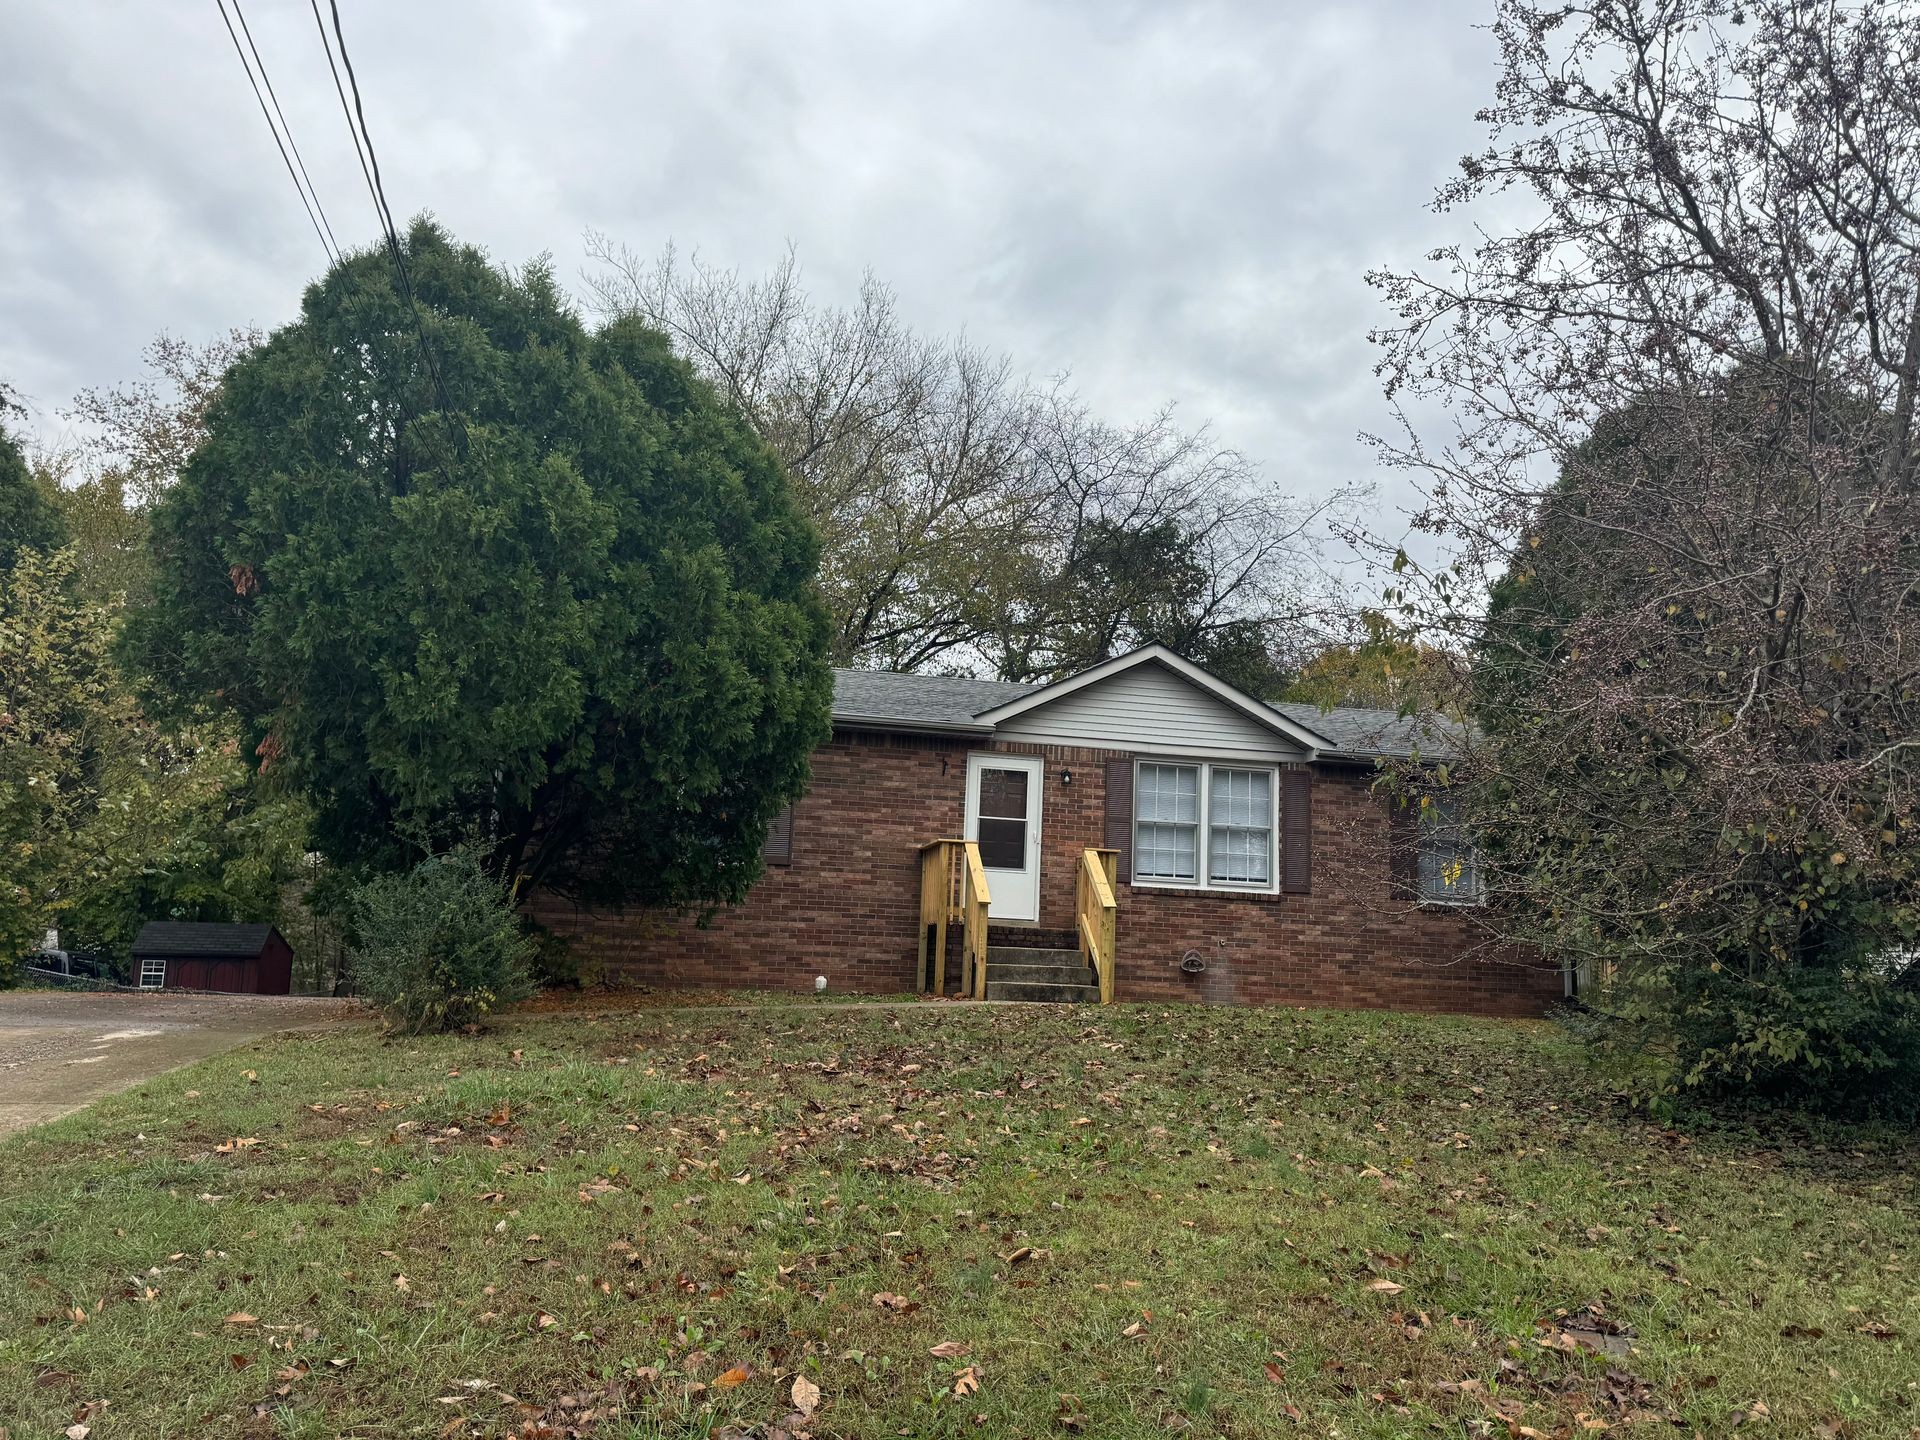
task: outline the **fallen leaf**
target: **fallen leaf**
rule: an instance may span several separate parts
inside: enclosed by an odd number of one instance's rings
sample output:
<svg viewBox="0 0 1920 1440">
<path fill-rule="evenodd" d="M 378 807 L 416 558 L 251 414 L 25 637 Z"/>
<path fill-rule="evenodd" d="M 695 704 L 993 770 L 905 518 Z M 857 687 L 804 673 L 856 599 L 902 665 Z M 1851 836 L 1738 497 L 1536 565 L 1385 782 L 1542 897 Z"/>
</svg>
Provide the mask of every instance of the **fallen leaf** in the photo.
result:
<svg viewBox="0 0 1920 1440">
<path fill-rule="evenodd" d="M 1384 1279 L 1377 1279 L 1370 1282 L 1366 1288 L 1371 1291 L 1387 1294 L 1398 1294 L 1402 1292 L 1404 1287 L 1397 1283 Z"/>
<path fill-rule="evenodd" d="M 1264 1374 L 1269 1381 L 1275 1384 L 1282 1384 L 1285 1380 L 1285 1372 L 1281 1367 L 1272 1361 L 1267 1361 L 1263 1367 Z"/>
<path fill-rule="evenodd" d="M 751 1378 L 751 1370 L 745 1366 L 735 1366 L 716 1376 L 713 1382 L 715 1388 L 724 1389 L 734 1388 L 744 1383 Z"/>
<path fill-rule="evenodd" d="M 253 1356 L 237 1353 L 231 1353 L 229 1359 L 231 1368 L 235 1371 L 239 1371 L 249 1367 L 253 1362 Z"/>
<path fill-rule="evenodd" d="M 933 1358 L 958 1358 L 969 1353 L 970 1347 L 962 1342 L 949 1340 L 941 1342 L 930 1348 L 929 1353 Z"/>
<path fill-rule="evenodd" d="M 84 1424 L 75 1423 L 66 1428 L 64 1433 L 68 1440 L 86 1440 L 91 1433 L 91 1428 Z"/>
<path fill-rule="evenodd" d="M 980 1372 L 977 1366 L 970 1365 L 955 1373 L 952 1393 L 958 1398 L 980 1391 Z"/>
<path fill-rule="evenodd" d="M 225 1324 L 236 1326 L 249 1326 L 257 1323 L 257 1317 L 246 1312 L 236 1311 L 225 1317 Z"/>
<path fill-rule="evenodd" d="M 794 1407 L 803 1417 L 810 1417 L 820 1402 L 821 1394 L 818 1386 L 804 1376 L 794 1376 L 791 1388 L 791 1400 Z"/>
</svg>

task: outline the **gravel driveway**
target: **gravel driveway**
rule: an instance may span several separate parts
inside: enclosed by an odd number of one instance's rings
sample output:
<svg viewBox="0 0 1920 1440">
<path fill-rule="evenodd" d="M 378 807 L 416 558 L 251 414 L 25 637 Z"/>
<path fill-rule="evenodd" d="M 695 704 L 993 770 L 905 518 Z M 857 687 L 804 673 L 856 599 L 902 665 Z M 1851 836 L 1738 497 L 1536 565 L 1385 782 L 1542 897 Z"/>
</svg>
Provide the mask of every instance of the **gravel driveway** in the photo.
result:
<svg viewBox="0 0 1920 1440">
<path fill-rule="evenodd" d="M 358 1002 L 320 998 L 156 992 L 142 993 L 34 991 L 0 991 L 0 1135 L 48 1121 L 97 1099 L 263 1035 L 294 1029 L 324 1028 L 358 1019 L 367 1013 Z"/>
</svg>

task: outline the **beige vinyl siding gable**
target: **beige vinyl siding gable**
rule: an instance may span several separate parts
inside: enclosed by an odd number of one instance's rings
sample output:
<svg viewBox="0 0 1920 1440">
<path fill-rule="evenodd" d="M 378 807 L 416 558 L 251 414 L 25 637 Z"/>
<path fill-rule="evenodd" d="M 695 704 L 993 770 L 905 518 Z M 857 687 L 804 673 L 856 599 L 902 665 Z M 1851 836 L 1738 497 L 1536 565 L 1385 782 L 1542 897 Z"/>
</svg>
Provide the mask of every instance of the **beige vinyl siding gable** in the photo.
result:
<svg viewBox="0 0 1920 1440">
<path fill-rule="evenodd" d="M 1008 739 L 1159 754 L 1276 760 L 1298 759 L 1304 753 L 1297 746 L 1159 664 L 1147 662 L 1122 671 L 998 723 L 995 734 Z"/>
</svg>

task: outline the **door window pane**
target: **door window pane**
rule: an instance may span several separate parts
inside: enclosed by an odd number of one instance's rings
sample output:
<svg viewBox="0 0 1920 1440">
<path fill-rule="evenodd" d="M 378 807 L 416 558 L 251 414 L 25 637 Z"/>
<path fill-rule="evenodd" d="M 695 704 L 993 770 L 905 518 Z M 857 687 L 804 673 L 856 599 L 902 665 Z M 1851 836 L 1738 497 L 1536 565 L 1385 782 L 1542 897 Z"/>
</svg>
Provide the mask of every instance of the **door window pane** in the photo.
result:
<svg viewBox="0 0 1920 1440">
<path fill-rule="evenodd" d="M 986 768 L 980 772 L 979 797 L 979 815 L 1023 819 L 1028 815 L 1029 771 Z"/>
<path fill-rule="evenodd" d="M 1227 884 L 1267 885 L 1270 881 L 1271 829 L 1271 772 L 1226 769 L 1214 766 L 1210 771 L 1209 804 L 1209 876 L 1212 881 Z"/>
<path fill-rule="evenodd" d="M 978 839 L 983 867 L 1004 870 L 1022 870 L 1026 868 L 1027 820 L 998 818 L 982 814 L 978 820 Z"/>
</svg>

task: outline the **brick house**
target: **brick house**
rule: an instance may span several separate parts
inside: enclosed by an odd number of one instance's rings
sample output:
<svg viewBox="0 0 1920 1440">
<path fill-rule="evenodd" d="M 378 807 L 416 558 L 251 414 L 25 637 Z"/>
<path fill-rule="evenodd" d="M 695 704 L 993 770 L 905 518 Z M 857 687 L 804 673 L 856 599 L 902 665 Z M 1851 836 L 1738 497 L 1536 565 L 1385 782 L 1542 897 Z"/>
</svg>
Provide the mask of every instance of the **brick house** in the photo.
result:
<svg viewBox="0 0 1920 1440">
<path fill-rule="evenodd" d="M 1381 711 L 1261 703 L 1164 647 L 1150 646 L 1056 683 L 1036 684 L 837 670 L 831 740 L 814 755 L 811 789 L 770 831 L 765 874 L 746 899 L 701 926 L 691 918 L 653 913 L 593 914 L 548 899 L 536 914 L 612 975 L 663 985 L 795 988 L 895 992 L 962 985 L 992 998 L 1098 998 L 1102 982 L 1113 997 L 1537 1015 L 1564 994 L 1561 973 L 1536 958 L 1491 946 L 1478 927 L 1473 857 L 1449 826 L 1405 824 L 1372 787 L 1381 760 L 1444 753 L 1446 725 Z"/>
</svg>

